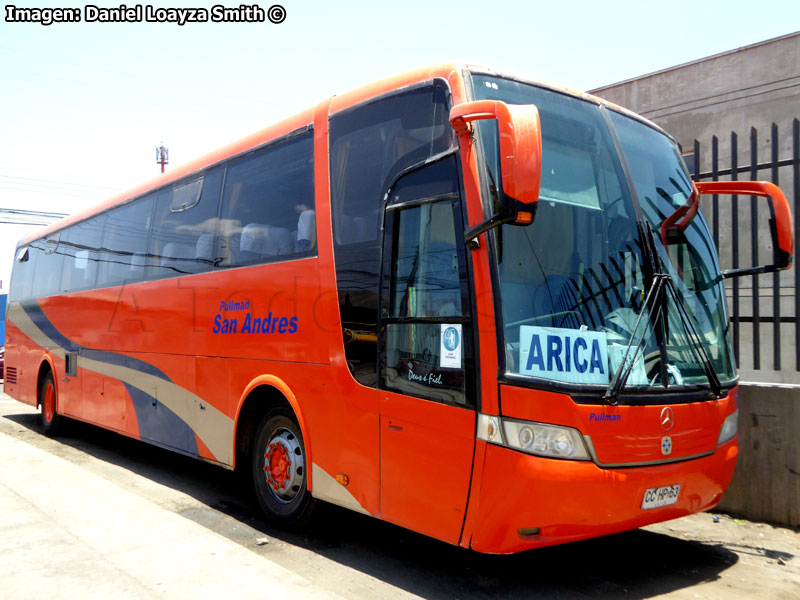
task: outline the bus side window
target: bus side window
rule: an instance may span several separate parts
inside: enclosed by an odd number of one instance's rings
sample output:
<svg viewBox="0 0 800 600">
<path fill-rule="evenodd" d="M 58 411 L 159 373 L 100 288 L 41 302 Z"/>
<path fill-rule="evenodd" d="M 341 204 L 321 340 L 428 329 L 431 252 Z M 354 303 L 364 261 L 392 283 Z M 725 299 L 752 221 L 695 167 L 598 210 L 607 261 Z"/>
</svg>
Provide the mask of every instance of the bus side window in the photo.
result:
<svg viewBox="0 0 800 600">
<path fill-rule="evenodd" d="M 330 156 L 331 192 L 334 250 L 343 341 L 348 366 L 356 381 L 364 385 L 377 387 L 378 296 L 384 197 L 388 187 L 403 170 L 451 147 L 453 141 L 449 118 L 448 90 L 444 85 L 437 82 L 433 85 L 408 90 L 370 102 L 330 117 Z"/>
<path fill-rule="evenodd" d="M 472 358 L 465 249 L 458 232 L 462 231 L 457 170 L 454 158 L 448 157 L 404 176 L 392 192 L 387 209 L 383 274 L 382 325 L 384 355 L 382 381 L 383 387 L 409 395 L 464 406 L 472 392 L 468 372 Z"/>
<path fill-rule="evenodd" d="M 217 229 L 220 195 L 224 170 L 219 166 L 198 178 L 182 181 L 157 195 L 155 202 L 155 214 L 147 254 L 135 254 L 131 263 L 131 277 L 141 279 L 141 271 L 148 271 L 148 278 L 170 277 L 207 271 L 213 268 L 215 257 L 213 253 L 213 240 Z"/>
<path fill-rule="evenodd" d="M 43 239 L 37 240 L 31 244 L 31 250 L 36 256 L 32 292 L 34 298 L 50 296 L 60 293 L 63 262 L 63 255 L 56 252 L 59 244 L 60 232 Z"/>
<path fill-rule="evenodd" d="M 394 277 L 392 283 L 390 315 L 394 317 L 444 317 L 461 315 L 461 302 L 459 282 L 458 255 L 452 223 L 452 205 L 448 202 L 438 202 L 411 208 L 400 212 L 397 236 L 397 253 Z"/>
<path fill-rule="evenodd" d="M 62 280 L 62 289 L 66 292 L 70 292 L 89 289 L 95 286 L 97 274 L 99 257 L 106 215 L 100 215 L 71 226 L 63 231 L 58 251 L 64 254 L 64 274 Z"/>
<path fill-rule="evenodd" d="M 10 302 L 21 301 L 30 298 L 31 294 L 34 271 L 34 254 L 29 245 L 18 248 L 13 267 L 11 278 L 11 285 L 9 295 Z"/>
<path fill-rule="evenodd" d="M 154 194 L 149 195 L 110 211 L 107 216 L 104 232 L 97 283 L 97 287 L 104 287 L 132 282 L 131 270 L 134 254 L 141 252 L 146 249 L 152 217 L 153 202 Z"/>
<path fill-rule="evenodd" d="M 215 265 L 225 267 L 262 263 L 314 255 L 316 248 L 313 159 L 313 132 L 307 131 L 261 149 L 234 161 L 227 167 L 219 224 L 219 234 L 215 249 Z"/>
</svg>

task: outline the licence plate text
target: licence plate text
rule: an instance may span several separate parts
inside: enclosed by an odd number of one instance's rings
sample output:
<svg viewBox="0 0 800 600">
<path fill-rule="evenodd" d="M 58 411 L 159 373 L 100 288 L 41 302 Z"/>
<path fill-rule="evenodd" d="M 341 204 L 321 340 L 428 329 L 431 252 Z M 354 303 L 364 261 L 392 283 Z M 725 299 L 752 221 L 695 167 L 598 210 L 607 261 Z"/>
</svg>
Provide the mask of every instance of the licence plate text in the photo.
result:
<svg viewBox="0 0 800 600">
<path fill-rule="evenodd" d="M 667 506 L 677 502 L 679 494 L 681 488 L 681 484 L 676 484 L 654 488 L 650 488 L 645 491 L 641 507 L 643 510 Z"/>
</svg>

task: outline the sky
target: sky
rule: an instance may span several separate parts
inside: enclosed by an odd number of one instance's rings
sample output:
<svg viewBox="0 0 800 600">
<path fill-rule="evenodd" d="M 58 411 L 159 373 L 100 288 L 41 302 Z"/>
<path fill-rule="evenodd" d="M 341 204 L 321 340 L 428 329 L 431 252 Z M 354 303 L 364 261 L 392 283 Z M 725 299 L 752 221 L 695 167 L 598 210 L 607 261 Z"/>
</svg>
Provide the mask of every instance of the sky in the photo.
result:
<svg viewBox="0 0 800 600">
<path fill-rule="evenodd" d="M 739 0 L 605 1 L 467 0 L 443 2 L 408 0 L 402 2 L 278 0 L 286 13 L 282 23 L 91 23 L 8 23 L 8 2 L 0 16 L 0 207 L 73 213 L 159 175 L 155 149 L 163 142 L 169 149 L 170 169 L 335 95 L 404 70 L 448 60 L 471 61 L 585 91 L 800 30 L 800 14 L 794 0 L 762 0 L 756 4 Z M 7 292 L 15 243 L 36 228 L 0 224 L 0 293 Z M 19 8 L 65 7 L 78 9 L 84 18 L 86 5 L 118 8 L 121 2 L 30 2 L 22 0 L 12 3 Z M 155 1 L 154 8 L 239 7 L 240 1 L 203 2 Z M 274 2 L 248 2 L 267 11 Z"/>
</svg>

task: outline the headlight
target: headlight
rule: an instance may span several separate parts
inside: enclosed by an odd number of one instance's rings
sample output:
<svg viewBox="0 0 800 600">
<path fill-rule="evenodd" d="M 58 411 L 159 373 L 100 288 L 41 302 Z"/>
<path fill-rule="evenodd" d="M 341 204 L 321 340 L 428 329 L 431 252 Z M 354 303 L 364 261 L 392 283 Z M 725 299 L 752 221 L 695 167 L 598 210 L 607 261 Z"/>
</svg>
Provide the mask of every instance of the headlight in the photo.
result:
<svg viewBox="0 0 800 600">
<path fill-rule="evenodd" d="M 583 460 L 589 459 L 584 443 L 579 432 L 572 428 L 546 424 L 518 421 L 504 419 L 503 423 L 506 442 L 508 446 L 528 453 L 545 456 Z"/>
<path fill-rule="evenodd" d="M 546 424 L 505 419 L 499 417 L 480 414 L 478 424 L 478 438 L 493 443 L 535 455 L 578 460 L 589 460 L 584 442 L 579 432 L 573 428 Z"/>
<path fill-rule="evenodd" d="M 732 439 L 737 435 L 738 429 L 738 410 L 727 417 L 724 421 L 722 425 L 717 444 L 718 446 Z"/>
</svg>

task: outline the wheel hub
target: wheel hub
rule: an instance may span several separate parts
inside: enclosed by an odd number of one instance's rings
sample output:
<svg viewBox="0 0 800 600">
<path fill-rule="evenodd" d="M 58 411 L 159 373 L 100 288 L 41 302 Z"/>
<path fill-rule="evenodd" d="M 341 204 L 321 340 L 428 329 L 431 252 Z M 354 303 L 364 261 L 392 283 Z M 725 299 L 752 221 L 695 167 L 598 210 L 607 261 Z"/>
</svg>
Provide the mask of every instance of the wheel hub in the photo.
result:
<svg viewBox="0 0 800 600">
<path fill-rule="evenodd" d="M 276 497 L 283 502 L 289 502 L 296 497 L 300 490 L 303 478 L 304 462 L 301 446 L 296 436 L 290 431 L 286 429 L 280 429 L 271 437 L 264 454 L 264 463 L 265 481 Z"/>
</svg>

